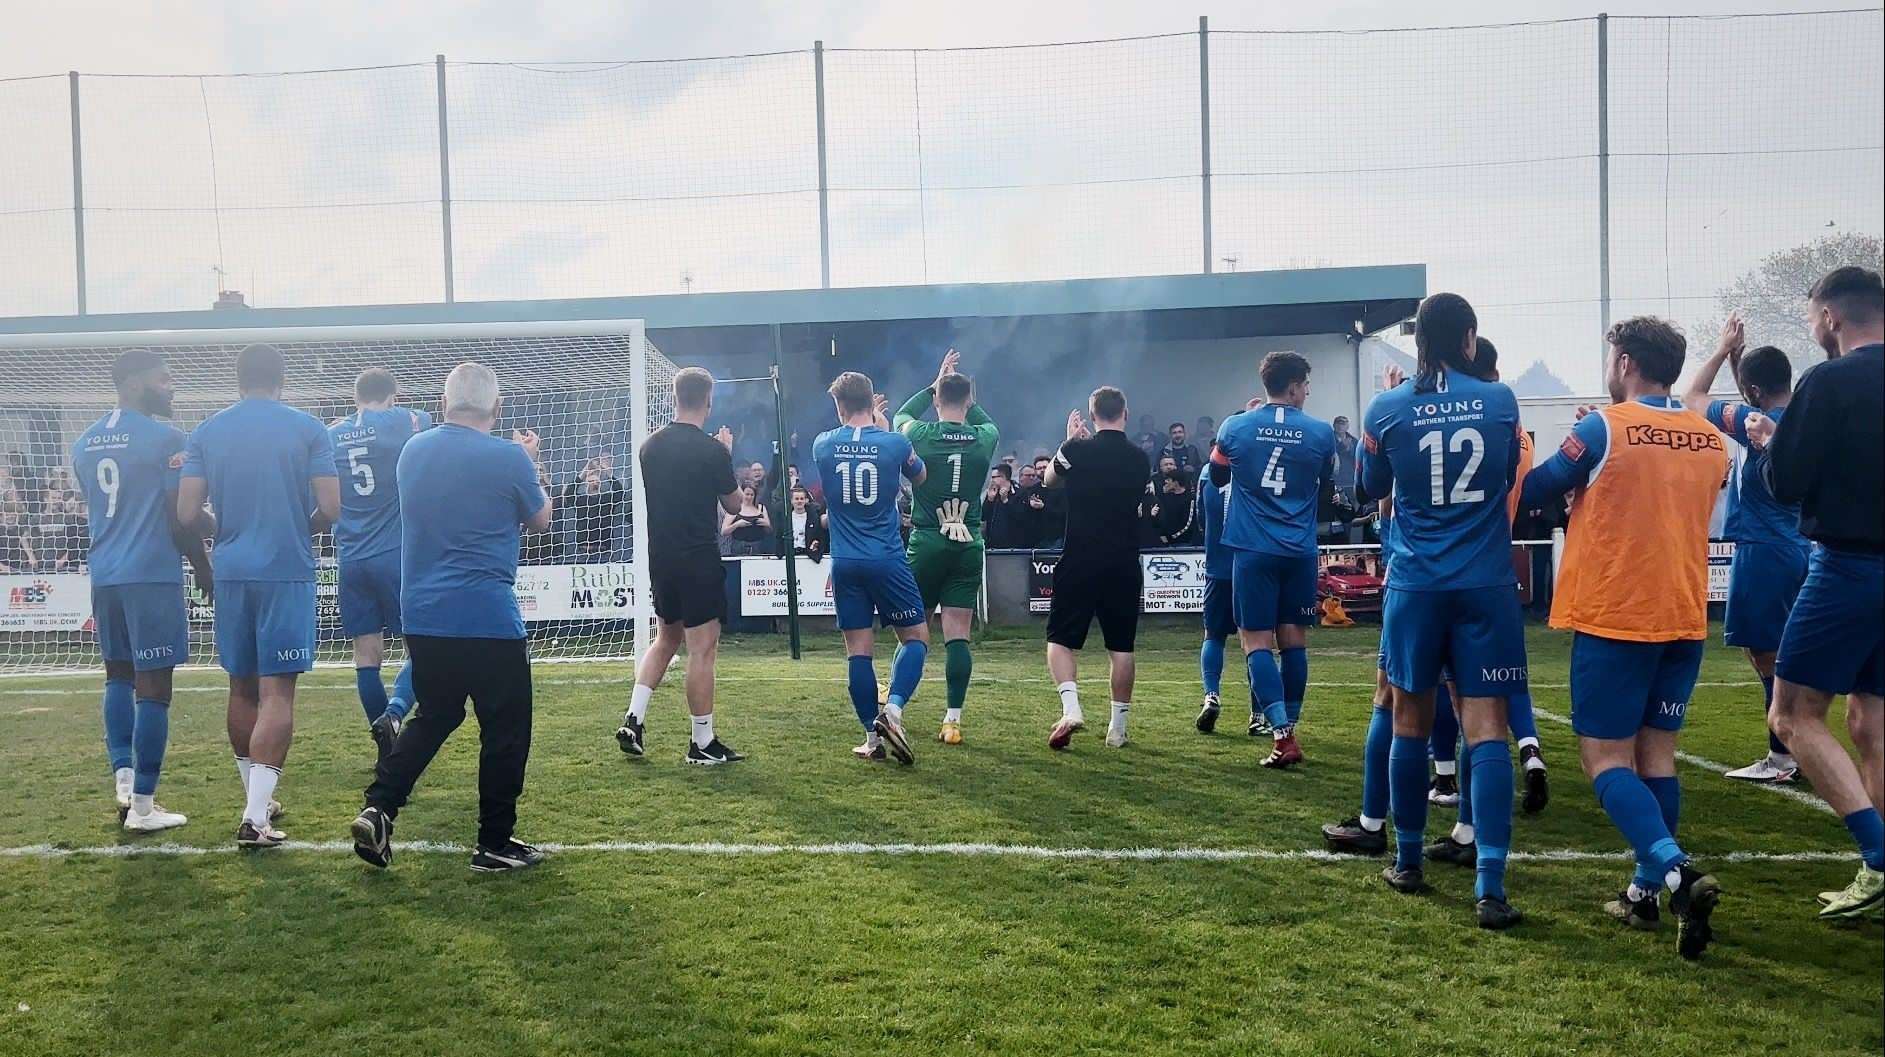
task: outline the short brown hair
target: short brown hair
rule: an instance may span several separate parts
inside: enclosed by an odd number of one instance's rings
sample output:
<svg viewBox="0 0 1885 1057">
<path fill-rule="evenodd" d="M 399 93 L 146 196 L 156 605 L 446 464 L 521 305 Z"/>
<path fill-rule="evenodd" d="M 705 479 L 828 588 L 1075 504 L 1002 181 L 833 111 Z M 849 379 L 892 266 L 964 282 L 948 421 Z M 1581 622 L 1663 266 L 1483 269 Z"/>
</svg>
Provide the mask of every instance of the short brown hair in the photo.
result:
<svg viewBox="0 0 1885 1057">
<path fill-rule="evenodd" d="M 363 370 L 356 378 L 355 385 L 356 401 L 360 403 L 375 403 L 394 397 L 398 391 L 398 384 L 393 374 L 385 368 L 374 367 Z"/>
<path fill-rule="evenodd" d="M 850 414 L 871 410 L 873 404 L 874 388 L 871 378 L 859 372 L 847 371 L 837 376 L 831 384 L 828 391 L 835 399 L 842 412 Z"/>
<path fill-rule="evenodd" d="M 1672 323 L 1656 317 L 1638 316 L 1615 323 L 1606 334 L 1605 341 L 1619 352 L 1630 356 L 1644 376 L 1659 384 L 1672 386 L 1678 379 L 1686 359 L 1686 339 Z"/>
<path fill-rule="evenodd" d="M 973 383 L 969 377 L 959 373 L 952 372 L 943 376 L 936 385 L 936 398 L 938 402 L 952 407 L 968 405 L 973 396 Z"/>
<path fill-rule="evenodd" d="M 1834 308 L 1841 316 L 1856 324 L 1871 324 L 1885 314 L 1885 286 L 1879 273 L 1857 266 L 1845 266 L 1832 270 L 1816 282 L 1808 293 L 1808 300 Z"/>
<path fill-rule="evenodd" d="M 1275 351 L 1267 354 L 1260 363 L 1259 374 L 1267 394 L 1273 396 L 1280 396 L 1296 383 L 1305 381 L 1310 377 L 1311 369 L 1309 361 L 1298 353 L 1291 351 Z"/>
<path fill-rule="evenodd" d="M 704 407 L 708 404 L 715 382 L 710 372 L 703 368 L 695 366 L 682 369 L 675 374 L 673 381 L 674 398 L 678 409 L 694 410 Z"/>
<path fill-rule="evenodd" d="M 1121 421 L 1127 415 L 1127 404 L 1125 394 L 1118 388 L 1111 386 L 1101 386 L 1093 391 L 1090 397 L 1090 409 L 1096 420 L 1113 421 Z"/>
</svg>

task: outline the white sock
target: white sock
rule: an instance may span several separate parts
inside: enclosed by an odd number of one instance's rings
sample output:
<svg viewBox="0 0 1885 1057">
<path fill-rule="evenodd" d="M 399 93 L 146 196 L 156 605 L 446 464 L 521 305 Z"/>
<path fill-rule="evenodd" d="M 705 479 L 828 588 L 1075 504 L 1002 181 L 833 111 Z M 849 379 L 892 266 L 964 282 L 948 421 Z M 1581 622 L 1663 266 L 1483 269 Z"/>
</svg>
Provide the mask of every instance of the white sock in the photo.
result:
<svg viewBox="0 0 1885 1057">
<path fill-rule="evenodd" d="M 1457 768 L 1457 761 L 1442 761 L 1436 760 L 1434 763 L 1434 769 L 1437 776 L 1455 776 Z"/>
<path fill-rule="evenodd" d="M 1664 883 L 1666 888 L 1673 892 L 1680 886 L 1681 880 L 1681 874 L 1679 868 L 1672 868 L 1665 873 Z"/>
<path fill-rule="evenodd" d="M 248 793 L 244 819 L 260 830 L 268 829 L 269 804 L 273 798 L 273 792 L 281 773 L 280 769 L 268 765 L 251 763 L 248 769 Z"/>
<path fill-rule="evenodd" d="M 1130 708 L 1130 702 L 1112 701 L 1111 705 L 1110 718 L 1110 728 L 1123 731 L 1127 725 L 1127 719 Z"/>
<path fill-rule="evenodd" d="M 1538 770 L 1545 770 L 1546 766 L 1541 757 L 1535 755 L 1525 758 L 1523 764 L 1523 769 L 1527 771 Z"/>
<path fill-rule="evenodd" d="M 870 750 L 874 751 L 881 743 L 881 739 L 874 729 L 867 733 L 865 745 Z"/>
<path fill-rule="evenodd" d="M 1468 824 L 1456 823 L 1452 829 L 1451 836 L 1454 841 L 1459 844 L 1469 844 L 1474 843 L 1476 834 L 1474 826 Z"/>
<path fill-rule="evenodd" d="M 1359 816 L 1358 820 L 1362 829 L 1370 833 L 1379 832 L 1383 829 L 1386 819 L 1372 818 L 1365 816 Z"/>
<path fill-rule="evenodd" d="M 691 715 L 692 729 L 692 741 L 695 746 L 704 750 L 715 738 L 712 712 L 704 715 Z M 637 686 L 638 690 L 645 689 Z"/>
<path fill-rule="evenodd" d="M 154 795 L 133 794 L 131 808 L 133 813 L 141 815 L 147 815 L 151 813 L 154 807 Z"/>
<path fill-rule="evenodd" d="M 1059 683 L 1058 690 L 1063 709 L 1063 718 L 1072 719 L 1078 722 L 1083 722 L 1083 715 L 1080 704 L 1077 683 L 1072 681 Z"/>
<path fill-rule="evenodd" d="M 902 721 L 902 706 L 894 703 L 886 702 L 883 707 L 883 711 L 890 721 L 901 727 Z"/>
<path fill-rule="evenodd" d="M 236 756 L 235 760 L 243 787 L 246 793 L 248 788 L 252 763 L 249 758 Z"/>
<path fill-rule="evenodd" d="M 1629 885 L 1626 893 L 1629 900 L 1634 901 L 1639 901 L 1647 897 L 1650 894 L 1632 881 Z"/>
<path fill-rule="evenodd" d="M 945 722 L 952 723 L 960 723 L 962 711 L 960 708 L 947 708 L 945 715 Z"/>
<path fill-rule="evenodd" d="M 644 722 L 654 689 L 637 683 L 633 688 L 630 705 L 628 711 L 630 716 L 638 722 Z"/>
<path fill-rule="evenodd" d="M 1536 749 L 1540 747 L 1539 739 L 1535 737 L 1519 738 L 1517 744 L 1521 751 L 1528 747 Z"/>
<path fill-rule="evenodd" d="M 114 770 L 114 786 L 120 795 L 129 795 L 133 787 L 135 771 L 131 768 L 125 767 Z"/>
<path fill-rule="evenodd" d="M 1790 769 L 1796 766 L 1794 758 L 1790 753 L 1777 753 L 1770 750 L 1769 761 L 1775 768 Z"/>
</svg>

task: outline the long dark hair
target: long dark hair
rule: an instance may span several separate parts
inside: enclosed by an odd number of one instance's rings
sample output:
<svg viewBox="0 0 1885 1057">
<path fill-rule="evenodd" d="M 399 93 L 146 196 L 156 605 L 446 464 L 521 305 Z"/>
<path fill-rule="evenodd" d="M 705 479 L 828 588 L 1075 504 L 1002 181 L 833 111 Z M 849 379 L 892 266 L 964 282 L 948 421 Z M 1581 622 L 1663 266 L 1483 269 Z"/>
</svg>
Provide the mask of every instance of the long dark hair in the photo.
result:
<svg viewBox="0 0 1885 1057">
<path fill-rule="evenodd" d="M 1453 369 L 1471 375 L 1472 367 L 1464 352 L 1465 334 L 1477 329 L 1477 318 L 1472 306 L 1460 295 L 1443 292 L 1431 295 L 1421 302 L 1415 318 L 1417 361 L 1416 391 L 1433 391 L 1438 388 L 1442 372 Z"/>
</svg>

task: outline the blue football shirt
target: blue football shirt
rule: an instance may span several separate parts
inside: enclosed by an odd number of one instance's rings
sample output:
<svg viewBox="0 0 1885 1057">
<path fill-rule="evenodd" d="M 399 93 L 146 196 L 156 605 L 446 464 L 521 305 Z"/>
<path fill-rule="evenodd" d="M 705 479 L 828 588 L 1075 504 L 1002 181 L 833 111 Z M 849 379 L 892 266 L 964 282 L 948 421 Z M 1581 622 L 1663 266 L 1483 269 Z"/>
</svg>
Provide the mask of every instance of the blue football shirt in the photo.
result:
<svg viewBox="0 0 1885 1057">
<path fill-rule="evenodd" d="M 1208 470 L 1199 475 L 1196 500 L 1203 532 L 1203 544 L 1205 551 L 1205 574 L 1208 579 L 1229 581 L 1233 574 L 1233 555 L 1222 539 L 1228 509 L 1233 493 L 1232 488 L 1220 488 L 1212 482 Z"/>
<path fill-rule="evenodd" d="M 341 473 L 341 515 L 334 529 L 337 554 L 341 561 L 360 560 L 399 550 L 401 543 L 397 463 L 408 440 L 433 425 L 427 412 L 398 407 L 381 410 L 359 410 L 329 426 L 337 467 Z"/>
<path fill-rule="evenodd" d="M 316 566 L 309 521 L 314 511 L 312 480 L 336 475 L 332 443 L 326 428 L 315 417 L 274 399 L 244 398 L 201 423 L 188 438 L 182 477 L 206 480 L 209 499 L 218 521 L 212 560 L 217 579 L 231 581 L 312 582 Z"/>
<path fill-rule="evenodd" d="M 177 584 L 184 582 L 180 554 L 170 531 L 185 441 L 183 432 L 134 410 L 116 409 L 92 424 L 77 438 L 71 453 L 74 474 L 86 500 L 91 540 L 89 570 L 94 586 L 146 583 Z"/>
<path fill-rule="evenodd" d="M 403 509 L 425 515 L 403 519 L 401 615 L 406 634 L 459 638 L 524 639 L 525 627 L 514 591 L 521 524 L 541 511 L 547 499 L 539 485 L 536 466 L 521 446 L 479 430 L 447 423 L 410 439 L 398 462 L 398 488 Z"/>
<path fill-rule="evenodd" d="M 1232 498 L 1224 526 L 1224 544 L 1234 549 L 1280 556 L 1315 554 L 1317 505 L 1325 483 L 1334 473 L 1335 438 L 1332 426 L 1290 405 L 1267 404 L 1229 417 L 1219 428 L 1212 460 L 1230 466 Z"/>
<path fill-rule="evenodd" d="M 1726 537 L 1739 543 L 1764 543 L 1808 549 L 1809 543 L 1799 530 L 1799 506 L 1780 503 L 1768 488 L 1761 471 L 1768 454 L 1751 447 L 1746 430 L 1747 418 L 1760 410 L 1738 402 L 1714 400 L 1708 404 L 1705 416 L 1712 425 L 1737 442 L 1733 470 L 1729 479 L 1728 505 L 1724 529 Z M 1785 407 L 1762 413 L 1778 424 L 1785 413 Z"/>
<path fill-rule="evenodd" d="M 1520 422 L 1517 401 L 1508 386 L 1456 373 L 1441 373 L 1434 390 L 1417 390 L 1413 379 L 1375 397 L 1366 412 L 1359 463 L 1361 486 L 1370 497 L 1393 493 L 1392 587 L 1399 590 L 1434 591 L 1514 585 L 1507 500 L 1518 467 Z"/>
<path fill-rule="evenodd" d="M 914 480 L 924 466 L 904 435 L 875 428 L 842 426 L 817 436 L 812 449 L 828 508 L 827 515 L 832 557 L 859 560 L 903 560 L 904 554 L 897 500 L 900 487 L 899 474 Z"/>
</svg>

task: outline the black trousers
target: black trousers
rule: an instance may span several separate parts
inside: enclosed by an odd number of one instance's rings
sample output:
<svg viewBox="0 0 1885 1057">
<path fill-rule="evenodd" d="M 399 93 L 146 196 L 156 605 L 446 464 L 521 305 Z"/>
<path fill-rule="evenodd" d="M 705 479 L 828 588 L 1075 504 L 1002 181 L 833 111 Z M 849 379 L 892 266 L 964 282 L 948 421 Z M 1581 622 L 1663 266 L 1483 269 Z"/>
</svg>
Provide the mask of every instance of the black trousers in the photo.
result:
<svg viewBox="0 0 1885 1057">
<path fill-rule="evenodd" d="M 443 744 L 464 721 L 466 699 L 470 699 L 480 726 L 479 792 L 480 806 L 478 843 L 487 848 L 500 847 L 514 835 L 517 800 L 522 790 L 531 741 L 533 700 L 531 671 L 526 640 L 450 638 L 408 634 L 405 639 L 412 671 L 416 705 L 390 753 L 379 763 L 365 802 L 395 816 Z"/>
</svg>

